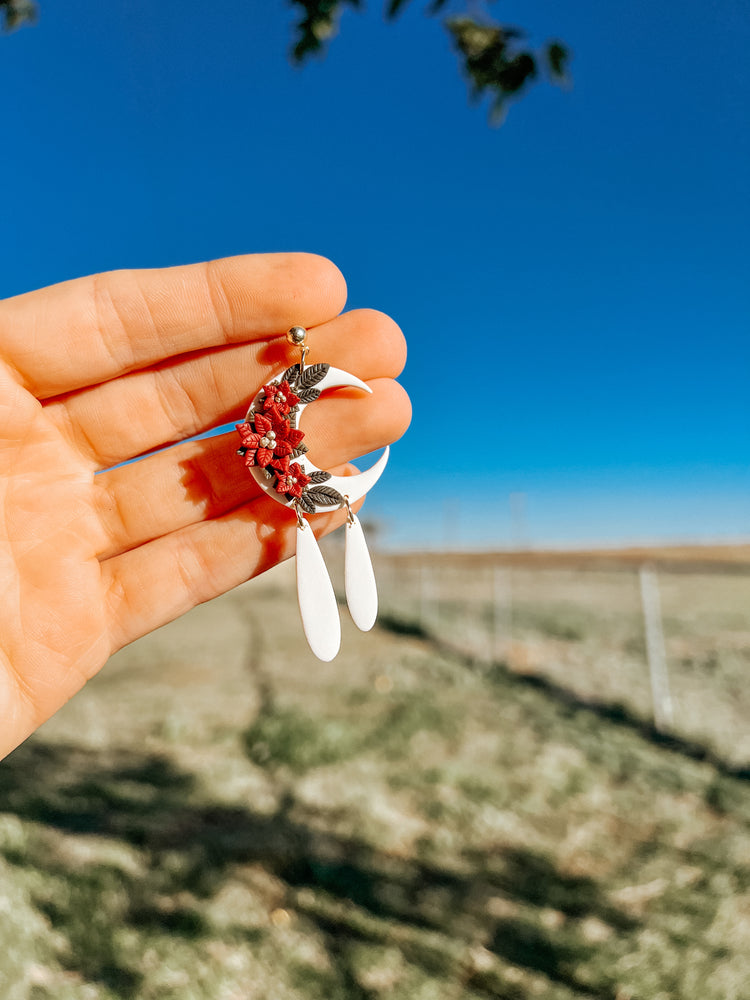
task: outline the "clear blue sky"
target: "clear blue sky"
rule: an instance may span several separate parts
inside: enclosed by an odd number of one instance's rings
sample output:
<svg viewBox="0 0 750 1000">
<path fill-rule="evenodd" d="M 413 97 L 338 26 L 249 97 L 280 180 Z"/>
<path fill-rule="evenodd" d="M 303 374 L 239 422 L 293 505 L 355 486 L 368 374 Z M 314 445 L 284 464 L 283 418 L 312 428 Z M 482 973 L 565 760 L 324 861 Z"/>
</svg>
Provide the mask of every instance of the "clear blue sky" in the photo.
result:
<svg viewBox="0 0 750 1000">
<path fill-rule="evenodd" d="M 508 0 L 491 8 L 498 17 L 531 29 L 537 41 L 560 36 L 574 50 L 570 91 L 539 85 L 513 109 L 500 130 L 488 127 L 486 108 L 472 105 L 439 21 L 427 18 L 418 0 L 396 24 L 383 24 L 381 0 L 369 0 L 366 14 L 348 13 L 326 59 L 294 70 L 287 60 L 293 14 L 281 0 L 250 3 L 41 1 L 40 24 L 0 39 L 0 81 L 3 95 L 0 296 L 111 267 L 167 265 L 256 250 L 308 249 L 332 257 L 349 280 L 350 306 L 373 306 L 393 314 L 410 340 L 410 360 L 403 378 L 415 403 L 414 422 L 369 504 L 395 543 L 441 545 L 448 525 L 457 525 L 457 544 L 507 544 L 512 534 L 508 494 L 526 494 L 524 533 L 535 543 L 750 535 L 750 303 L 748 234 L 750 230 L 750 16 L 743 0 L 653 0 L 622 4 Z M 469 434 L 477 457 L 464 467 L 455 460 L 450 438 Z M 465 412 L 467 385 L 485 402 L 476 414 Z"/>
</svg>

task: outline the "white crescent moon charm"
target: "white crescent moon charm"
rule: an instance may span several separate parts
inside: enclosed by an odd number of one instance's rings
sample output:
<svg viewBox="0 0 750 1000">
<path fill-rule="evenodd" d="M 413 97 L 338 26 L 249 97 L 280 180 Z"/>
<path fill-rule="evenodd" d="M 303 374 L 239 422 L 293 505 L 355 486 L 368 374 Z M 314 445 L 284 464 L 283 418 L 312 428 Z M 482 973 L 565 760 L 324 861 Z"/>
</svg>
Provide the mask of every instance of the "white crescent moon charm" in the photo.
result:
<svg viewBox="0 0 750 1000">
<path fill-rule="evenodd" d="M 346 507 L 348 516 L 345 558 L 345 585 L 347 601 L 355 624 L 364 632 L 373 627 L 377 614 L 377 592 L 373 570 L 362 528 L 350 505 L 364 496 L 378 481 L 388 461 L 389 447 L 370 469 L 349 477 L 338 477 L 320 469 L 309 460 L 299 424 L 305 408 L 319 398 L 324 390 L 337 387 L 354 387 L 371 394 L 370 388 L 356 376 L 325 363 L 305 365 L 307 331 L 300 327 L 291 327 L 286 338 L 301 348 L 301 361 L 277 375 L 258 391 L 252 401 L 243 422 L 235 425 L 242 441 L 238 453 L 262 490 L 279 503 L 294 509 L 297 516 L 297 591 L 304 632 L 314 654 L 324 661 L 332 660 L 340 647 L 340 625 L 336 597 L 315 537 L 304 515 Z"/>
<path fill-rule="evenodd" d="M 305 433 L 298 428 L 303 411 L 327 389 L 338 387 L 354 387 L 370 394 L 372 390 L 356 376 L 326 364 L 316 364 L 303 367 L 298 364 L 290 367 L 261 388 L 252 401 L 243 424 L 237 424 L 243 447 L 239 450 L 245 455 L 245 463 L 261 489 L 280 503 L 307 513 L 315 513 L 346 505 L 345 496 L 352 503 L 364 496 L 378 481 L 388 462 L 389 447 L 371 468 L 353 476 L 338 477 L 318 468 L 306 455 L 307 447 L 301 443 Z"/>
</svg>

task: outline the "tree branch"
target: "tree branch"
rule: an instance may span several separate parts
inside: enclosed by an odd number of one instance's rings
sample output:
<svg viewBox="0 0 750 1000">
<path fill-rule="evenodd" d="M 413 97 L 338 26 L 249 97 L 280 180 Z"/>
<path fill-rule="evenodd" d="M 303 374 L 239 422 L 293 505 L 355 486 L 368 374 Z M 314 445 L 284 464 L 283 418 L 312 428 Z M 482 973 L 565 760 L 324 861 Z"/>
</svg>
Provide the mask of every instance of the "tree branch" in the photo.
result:
<svg viewBox="0 0 750 1000">
<path fill-rule="evenodd" d="M 479 100 L 487 94 L 491 99 L 491 120 L 499 124 L 505 117 L 509 100 L 520 95 L 540 74 L 540 68 L 545 70 L 549 81 L 562 84 L 567 78 L 568 48 L 559 41 L 550 42 L 537 51 L 523 44 L 525 33 L 517 28 L 489 21 L 483 22 L 468 16 L 445 17 L 443 23 L 459 56 L 473 96 Z M 345 5 L 362 8 L 362 0 L 290 0 L 293 6 L 302 8 L 303 15 L 297 25 L 297 35 L 292 51 L 292 59 L 299 64 L 312 54 L 321 51 L 336 32 L 339 18 Z M 385 12 L 388 19 L 395 19 L 411 0 L 385 0 Z M 432 0 L 427 13 L 433 17 L 447 5 L 448 0 Z"/>
</svg>

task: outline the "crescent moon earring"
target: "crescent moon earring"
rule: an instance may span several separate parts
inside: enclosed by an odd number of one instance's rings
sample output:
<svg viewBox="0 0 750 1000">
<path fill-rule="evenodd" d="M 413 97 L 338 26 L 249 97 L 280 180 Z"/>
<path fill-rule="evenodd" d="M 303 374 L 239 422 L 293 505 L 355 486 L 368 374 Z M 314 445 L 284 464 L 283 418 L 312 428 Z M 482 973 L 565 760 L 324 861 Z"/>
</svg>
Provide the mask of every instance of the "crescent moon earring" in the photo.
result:
<svg viewBox="0 0 750 1000">
<path fill-rule="evenodd" d="M 316 467 L 306 456 L 305 436 L 299 425 L 304 410 L 328 388 L 351 386 L 371 394 L 371 389 L 355 376 L 325 363 L 307 364 L 307 330 L 295 325 L 287 332 L 287 341 L 300 348 L 300 361 L 275 376 L 256 393 L 242 423 L 235 425 L 242 442 L 238 453 L 262 490 L 277 501 L 294 510 L 297 518 L 297 591 L 303 630 L 312 651 L 320 660 L 331 661 L 340 649 L 341 630 L 336 596 L 320 549 L 306 516 L 339 507 L 346 509 L 345 587 L 348 606 L 355 624 L 363 631 L 371 629 L 377 617 L 377 590 L 371 560 L 361 525 L 350 505 L 365 495 L 379 479 L 388 461 L 389 448 L 369 470 L 350 477 L 338 477 Z"/>
</svg>

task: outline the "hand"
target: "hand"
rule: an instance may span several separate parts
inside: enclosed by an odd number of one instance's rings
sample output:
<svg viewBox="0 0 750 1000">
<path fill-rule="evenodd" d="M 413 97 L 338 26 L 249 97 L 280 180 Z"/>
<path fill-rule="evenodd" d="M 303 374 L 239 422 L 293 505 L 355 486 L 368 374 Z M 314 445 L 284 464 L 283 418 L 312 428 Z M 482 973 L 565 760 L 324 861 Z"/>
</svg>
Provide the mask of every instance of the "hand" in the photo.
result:
<svg viewBox="0 0 750 1000">
<path fill-rule="evenodd" d="M 296 515 L 261 492 L 237 455 L 236 434 L 187 443 L 132 464 L 111 468 L 133 457 L 243 416 L 249 400 L 270 377 L 299 358 L 283 334 L 294 323 L 310 328 L 311 361 L 326 361 L 367 380 L 373 396 L 342 389 L 309 408 L 304 427 L 312 461 L 329 470 L 398 438 L 408 426 L 410 411 L 406 393 L 393 381 L 406 357 L 399 327 L 382 314 L 361 310 L 338 316 L 345 302 L 345 280 L 328 260 L 304 254 L 246 256 L 163 270 L 114 272 L 76 280 L 0 302 L 0 758 L 14 748 L 93 676 L 115 650 L 294 554 Z M 315 534 L 325 534 L 345 521 L 343 512 L 313 516 Z"/>
</svg>

